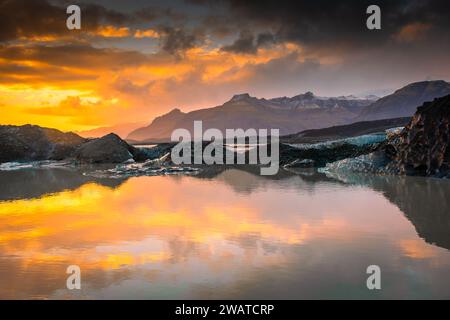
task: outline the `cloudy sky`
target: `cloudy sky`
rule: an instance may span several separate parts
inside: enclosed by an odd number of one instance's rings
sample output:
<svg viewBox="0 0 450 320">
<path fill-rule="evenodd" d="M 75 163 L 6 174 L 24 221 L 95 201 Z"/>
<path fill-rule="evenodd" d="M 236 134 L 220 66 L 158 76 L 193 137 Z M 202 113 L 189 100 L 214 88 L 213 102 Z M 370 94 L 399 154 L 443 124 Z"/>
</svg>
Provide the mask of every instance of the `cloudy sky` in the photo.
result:
<svg viewBox="0 0 450 320">
<path fill-rule="evenodd" d="M 131 122 L 150 122 L 154 117 L 177 107 L 185 111 L 222 104 L 234 94 L 246 92 L 258 97 L 290 96 L 309 91 L 325 96 L 374 93 L 397 88 L 414 81 L 443 79 L 450 80 L 450 0 L 381 0 L 247 1 L 226 0 L 132 1 L 0 0 L 0 124 L 32 123 L 67 130 L 80 130 Z M 77 3 L 82 9 L 82 30 L 67 30 L 66 25 L 66 6 Z M 366 28 L 366 8 L 371 4 L 380 5 L 382 14 L 382 29 L 371 31 Z"/>
</svg>

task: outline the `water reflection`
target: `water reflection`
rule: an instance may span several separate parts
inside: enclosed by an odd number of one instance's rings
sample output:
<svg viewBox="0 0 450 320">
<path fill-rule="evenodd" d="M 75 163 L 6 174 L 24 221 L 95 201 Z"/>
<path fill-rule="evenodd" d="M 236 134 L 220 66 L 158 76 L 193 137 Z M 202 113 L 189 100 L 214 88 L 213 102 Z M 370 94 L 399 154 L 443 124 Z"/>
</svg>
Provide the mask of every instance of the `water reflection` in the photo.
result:
<svg viewBox="0 0 450 320">
<path fill-rule="evenodd" d="M 93 179 L 82 174 L 79 170 L 72 168 L 62 168 L 20 170 L 10 171 L 0 171 L 0 201 L 20 199 L 27 199 L 40 197 L 47 194 L 60 192 L 66 190 L 74 190 L 89 182 L 95 182 L 99 184 L 113 188 L 118 186 L 126 180 L 124 179 Z"/>
<path fill-rule="evenodd" d="M 374 190 L 381 192 L 387 199 L 398 207 L 412 223 L 415 227 L 419 235 L 429 243 L 434 244 L 450 250 L 450 182 L 446 180 L 434 179 L 428 179 L 420 177 L 407 177 L 360 175 L 347 175 L 344 177 L 334 177 L 348 184 L 356 185 L 367 186 Z"/>
<path fill-rule="evenodd" d="M 390 177 L 328 177 L 310 172 L 282 172 L 276 177 L 254 175 L 251 167 L 245 170 L 212 170 L 196 177 L 181 176 L 132 178 L 127 180 L 94 180 L 74 171 L 54 169 L 6 174 L 1 172 L 0 231 L 0 298 L 309 298 L 450 297 L 450 281 L 446 274 L 450 270 L 449 237 L 450 225 L 448 196 L 449 182 L 429 179 Z M 383 271 L 383 290 L 379 292 L 368 291 L 365 286 L 365 269 L 370 264 L 379 264 Z M 75 293 L 65 289 L 65 268 L 71 264 L 80 265 L 82 272 L 82 290 Z"/>
</svg>

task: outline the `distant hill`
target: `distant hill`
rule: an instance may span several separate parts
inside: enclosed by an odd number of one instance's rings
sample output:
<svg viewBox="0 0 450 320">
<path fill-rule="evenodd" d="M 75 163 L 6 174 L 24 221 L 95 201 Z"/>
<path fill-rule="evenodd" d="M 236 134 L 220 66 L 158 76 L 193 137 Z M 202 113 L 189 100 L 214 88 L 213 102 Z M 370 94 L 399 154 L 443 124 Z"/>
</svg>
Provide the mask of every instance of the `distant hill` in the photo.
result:
<svg viewBox="0 0 450 320">
<path fill-rule="evenodd" d="M 271 99 L 261 99 L 245 94 L 236 95 L 222 105 L 211 108 L 203 109 L 185 113 L 178 109 L 174 109 L 168 113 L 157 118 L 148 126 L 133 131 L 127 137 L 127 141 L 141 141 L 156 142 L 169 140 L 174 129 L 185 128 L 192 132 L 193 122 L 197 120 L 203 120 L 203 129 L 214 128 L 222 130 L 229 128 L 240 128 L 244 129 L 253 128 L 279 128 L 281 135 L 293 133 L 308 129 L 328 127 L 332 125 L 348 123 L 360 113 L 362 108 L 370 104 L 375 100 L 369 99 L 360 99 L 352 96 L 344 97 L 319 97 L 310 92 L 292 97 L 283 97 Z"/>
<path fill-rule="evenodd" d="M 123 138 L 127 137 L 129 133 L 136 129 L 146 124 L 143 122 L 136 123 L 127 123 L 119 124 L 112 126 L 95 128 L 90 130 L 78 131 L 74 132 L 79 135 L 86 138 L 95 138 L 104 136 L 110 133 L 114 133 Z"/>
<path fill-rule="evenodd" d="M 387 119 L 380 120 L 356 122 L 348 125 L 336 126 L 320 129 L 315 129 L 303 131 L 302 132 L 281 137 L 280 140 L 285 143 L 315 143 L 330 140 L 334 140 L 358 136 L 373 133 L 382 132 L 389 128 L 402 127 L 408 124 L 411 119 L 410 117 L 405 117 L 401 118 Z"/>
<path fill-rule="evenodd" d="M 436 81 L 427 81 L 412 83 L 398 90 L 391 94 L 380 99 L 368 106 L 364 107 L 359 115 L 353 120 L 357 121 L 361 121 L 385 119 L 403 117 L 411 117 L 416 111 L 418 106 L 422 105 L 425 101 L 431 101 L 435 98 L 441 97 L 450 94 L 450 83 L 441 80 Z"/>
</svg>

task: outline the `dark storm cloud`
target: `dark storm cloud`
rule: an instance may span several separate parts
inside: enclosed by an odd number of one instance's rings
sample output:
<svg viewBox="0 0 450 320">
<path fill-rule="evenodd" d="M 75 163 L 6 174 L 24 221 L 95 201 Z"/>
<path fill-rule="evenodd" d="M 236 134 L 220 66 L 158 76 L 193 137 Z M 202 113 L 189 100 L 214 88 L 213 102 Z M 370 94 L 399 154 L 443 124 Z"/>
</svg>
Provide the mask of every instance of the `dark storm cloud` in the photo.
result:
<svg viewBox="0 0 450 320">
<path fill-rule="evenodd" d="M 255 39 L 253 35 L 253 34 L 246 32 L 242 32 L 239 37 L 233 44 L 226 46 L 223 47 L 222 50 L 230 52 L 241 53 L 253 54 L 257 52 L 257 48 L 255 44 Z"/>
<path fill-rule="evenodd" d="M 12 60 L 35 60 L 60 65 L 111 68 L 149 62 L 145 54 L 134 52 L 153 40 L 152 46 L 160 44 L 159 52 L 152 52 L 162 59 L 182 58 L 186 50 L 207 44 L 206 51 L 210 48 L 220 48 L 224 51 L 238 54 L 257 55 L 259 49 L 273 44 L 296 43 L 300 46 L 278 46 L 282 57 L 258 66 L 236 66 L 237 71 L 244 69 L 252 78 L 245 78 L 248 88 L 263 95 L 272 87 L 283 93 L 312 89 L 324 92 L 340 92 L 350 87 L 354 91 L 388 86 L 394 88 L 410 80 L 422 80 L 428 77 L 449 79 L 450 71 L 448 61 L 450 22 L 450 0 L 355 0 L 241 1 L 234 0 L 146 1 L 127 1 L 85 0 L 80 3 L 82 10 L 82 33 L 67 31 L 65 24 L 66 18 L 65 8 L 72 1 L 30 0 L 0 0 L 0 55 Z M 380 5 L 382 12 L 382 30 L 369 31 L 366 27 L 366 7 L 371 4 Z M 118 40 L 102 38 L 94 31 L 105 25 L 129 27 L 129 35 Z M 53 35 L 63 41 L 39 46 L 27 40 L 23 47 L 5 41 L 43 35 Z M 25 68 L 18 63 L 13 69 L 3 69 L 8 75 L 31 74 L 33 70 Z M 158 37 L 152 38 L 131 39 L 137 30 L 154 30 Z M 86 35 L 82 39 L 87 46 L 71 46 L 74 35 Z M 129 48 L 130 52 L 123 53 L 114 49 L 95 49 L 112 43 L 117 48 Z M 129 83 L 123 82 L 120 87 L 138 92 L 140 88 L 132 88 Z M 289 56 L 291 50 L 299 51 Z M 200 87 L 202 77 L 198 76 Z"/>
<path fill-rule="evenodd" d="M 259 48 L 275 42 L 275 39 L 273 35 L 269 33 L 262 33 L 255 37 L 254 35 L 247 31 L 241 33 L 238 39 L 232 44 L 227 46 L 223 46 L 222 49 L 224 51 L 238 53 L 251 54 L 255 54 Z"/>
<path fill-rule="evenodd" d="M 181 53 L 186 50 L 194 47 L 201 41 L 197 34 L 189 33 L 182 29 L 166 26 L 158 28 L 163 32 L 162 45 L 162 49 L 166 52 L 170 54 L 177 55 L 181 54 Z"/>
<path fill-rule="evenodd" d="M 185 22 L 186 18 L 187 18 L 185 14 L 179 11 L 175 8 L 167 7 L 164 8 L 155 6 L 147 6 L 136 10 L 133 14 L 136 18 L 141 20 L 145 22 L 154 21 L 158 20 L 165 19 L 169 21 L 178 22 L 178 23 Z"/>
<path fill-rule="evenodd" d="M 15 1 L 7 0 L 0 0 L 0 41 L 13 40 L 26 35 L 35 35 L 60 33 L 65 22 L 64 11 L 57 7 L 52 5 L 45 1 L 35 1 L 19 0 Z M 62 23 L 58 19 L 58 15 L 63 18 Z"/>
<path fill-rule="evenodd" d="M 157 21 L 168 30 L 162 42 L 162 49 L 170 53 L 175 53 L 192 47 L 199 39 L 198 32 L 193 32 L 193 24 L 199 22 L 204 33 L 220 37 L 241 35 L 234 43 L 225 44 L 222 49 L 233 52 L 255 53 L 260 46 L 277 42 L 294 42 L 308 46 L 338 45 L 342 47 L 352 47 L 378 45 L 389 40 L 404 27 L 413 23 L 423 23 L 431 26 L 434 36 L 448 35 L 450 28 L 450 0 L 362 0 L 358 1 L 350 0 L 333 1 L 329 0 L 290 1 L 286 0 L 271 1 L 267 0 L 254 1 L 228 0 L 187 0 L 185 4 L 179 2 L 167 3 L 160 1 L 130 2 L 130 10 L 125 11 L 124 6 L 104 1 L 80 1 L 83 15 L 82 24 L 84 31 L 96 30 L 100 24 L 110 24 L 118 26 L 130 26 L 137 23 L 149 23 Z M 70 1 L 28 0 L 0 0 L 0 41 L 13 40 L 22 37 L 46 35 L 74 35 L 65 28 L 66 15 L 65 10 Z M 382 12 L 382 30 L 369 32 L 366 27 L 366 7 L 371 4 L 380 5 Z"/>
<path fill-rule="evenodd" d="M 130 27 L 139 23 L 149 27 L 149 23 L 159 23 L 153 26 L 161 35 L 161 50 L 172 55 L 180 56 L 182 52 L 193 47 L 201 41 L 200 31 L 193 31 L 185 25 L 187 16 L 176 7 L 159 7 L 155 5 L 148 5 L 125 12 L 113 7 L 105 7 L 98 3 L 90 1 L 84 1 L 77 4 L 81 7 L 82 17 L 82 28 L 80 32 L 74 32 L 66 29 L 66 7 L 72 2 L 63 0 L 51 2 L 46 0 L 0 0 L 0 42 L 37 37 L 52 36 L 57 39 L 74 40 L 80 40 L 79 36 L 88 36 L 92 30 L 93 34 L 103 25 L 123 26 Z"/>
<path fill-rule="evenodd" d="M 450 1 L 446 0 L 362 0 L 358 1 L 348 0 L 333 1 L 329 0 L 300 1 L 289 1 L 283 0 L 275 1 L 203 0 L 191 0 L 190 3 L 211 7 L 212 5 L 219 6 L 227 10 L 226 18 L 229 28 L 235 27 L 235 32 L 241 31 L 243 26 L 248 30 L 264 30 L 275 34 L 277 41 L 286 42 L 294 42 L 308 46 L 323 46 L 338 45 L 342 47 L 369 46 L 379 45 L 391 40 L 394 35 L 410 24 L 424 23 L 431 26 L 435 36 L 448 36 L 450 29 Z M 376 4 L 380 6 L 382 13 L 382 30 L 370 32 L 366 27 L 366 8 L 372 4 Z M 240 38 L 233 44 L 223 49 L 231 50 L 242 48 L 248 52 L 254 49 L 250 44 L 250 36 L 246 35 L 246 39 Z M 210 26 L 213 21 L 207 21 Z M 223 20 L 218 23 L 223 24 Z"/>
<path fill-rule="evenodd" d="M 74 35 L 66 27 L 66 21 L 67 17 L 66 10 L 66 6 L 53 4 L 45 0 L 0 0 L 0 41 L 16 40 L 22 37 L 45 36 L 51 36 Z M 94 4 L 80 4 L 82 11 L 82 27 L 83 31 L 89 31 L 94 30 L 102 23 L 117 25 L 129 23 L 133 18 L 122 13 Z"/>
<path fill-rule="evenodd" d="M 133 22 L 134 18 L 130 16 L 114 10 L 108 9 L 104 7 L 98 5 L 92 4 L 87 4 L 85 5 L 81 4 L 80 7 L 83 13 L 83 22 L 88 26 L 96 27 L 100 23 L 104 22 L 109 23 L 116 25 L 122 25 Z"/>
</svg>

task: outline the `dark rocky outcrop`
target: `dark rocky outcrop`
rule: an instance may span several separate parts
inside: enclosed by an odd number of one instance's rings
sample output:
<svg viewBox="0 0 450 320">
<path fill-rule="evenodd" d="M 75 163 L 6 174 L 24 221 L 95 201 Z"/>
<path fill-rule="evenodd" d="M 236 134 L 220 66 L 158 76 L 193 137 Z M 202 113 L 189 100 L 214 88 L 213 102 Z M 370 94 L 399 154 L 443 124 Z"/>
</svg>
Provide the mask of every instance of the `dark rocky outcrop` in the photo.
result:
<svg viewBox="0 0 450 320">
<path fill-rule="evenodd" d="M 120 163 L 132 159 L 136 161 L 143 161 L 160 157 L 170 149 L 172 145 L 161 145 L 151 149 L 143 148 L 137 148 L 130 145 L 115 134 L 111 133 L 101 138 L 91 140 L 82 138 L 74 133 L 65 133 L 58 130 L 31 125 L 26 125 L 22 126 L 0 126 L 0 163 L 9 162 L 25 162 L 49 160 L 67 160 L 74 159 L 81 163 Z"/>
<path fill-rule="evenodd" d="M 87 141 L 74 133 L 65 133 L 55 129 L 44 128 L 32 125 L 25 125 L 23 126 L 0 126 L 0 162 L 23 161 L 54 160 L 61 160 L 70 157 L 79 146 Z"/>
<path fill-rule="evenodd" d="M 419 108 L 410 122 L 400 134 L 391 138 L 383 147 L 386 154 L 393 161 L 387 166 L 401 174 L 432 176 L 442 177 L 450 175 L 450 149 L 449 145 L 450 137 L 450 130 L 449 126 L 450 118 L 450 95 L 425 103 Z"/>
<path fill-rule="evenodd" d="M 133 147 L 123 140 L 118 135 L 111 133 L 100 138 L 89 141 L 78 148 L 75 153 L 75 159 L 83 163 L 121 163 L 128 160 L 143 161 L 149 158 L 148 157 L 144 150 Z"/>
<path fill-rule="evenodd" d="M 139 148 L 144 155 L 146 159 L 157 159 L 171 152 L 171 149 L 177 144 L 175 143 L 161 143 L 151 148 L 141 147 Z"/>
</svg>

